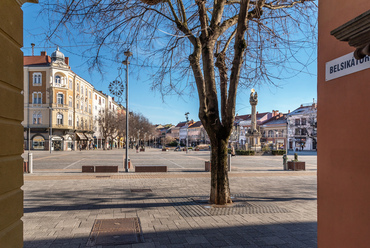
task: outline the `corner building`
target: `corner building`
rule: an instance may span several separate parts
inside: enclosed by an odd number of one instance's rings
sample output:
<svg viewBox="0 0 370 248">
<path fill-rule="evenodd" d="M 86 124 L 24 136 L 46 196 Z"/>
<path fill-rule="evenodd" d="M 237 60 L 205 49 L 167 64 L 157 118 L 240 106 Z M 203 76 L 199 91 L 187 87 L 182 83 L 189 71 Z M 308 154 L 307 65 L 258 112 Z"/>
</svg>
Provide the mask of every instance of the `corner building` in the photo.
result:
<svg viewBox="0 0 370 248">
<path fill-rule="evenodd" d="M 85 80 L 72 71 L 69 65 L 69 59 L 57 48 L 49 57 L 44 50 L 39 56 L 24 56 L 24 120 L 22 123 L 24 127 L 24 148 L 34 150 L 72 150 L 76 148 L 87 148 L 93 141 L 92 98 L 93 90 L 93 86 Z"/>
</svg>

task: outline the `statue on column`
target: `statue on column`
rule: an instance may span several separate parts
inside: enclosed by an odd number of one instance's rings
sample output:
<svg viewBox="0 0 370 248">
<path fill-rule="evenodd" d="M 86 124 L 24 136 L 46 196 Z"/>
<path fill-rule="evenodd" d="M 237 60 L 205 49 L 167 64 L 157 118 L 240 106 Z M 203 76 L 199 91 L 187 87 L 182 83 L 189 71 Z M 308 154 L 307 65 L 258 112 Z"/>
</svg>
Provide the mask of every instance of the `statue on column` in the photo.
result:
<svg viewBox="0 0 370 248">
<path fill-rule="evenodd" d="M 249 131 L 246 135 L 246 137 L 248 141 L 248 145 L 249 149 L 253 149 L 253 147 L 256 151 L 261 149 L 261 146 L 260 141 L 261 135 L 257 129 L 256 109 L 256 106 L 258 102 L 258 96 L 254 89 L 252 89 L 251 92 L 250 96 L 251 112 L 251 126 Z"/>
</svg>

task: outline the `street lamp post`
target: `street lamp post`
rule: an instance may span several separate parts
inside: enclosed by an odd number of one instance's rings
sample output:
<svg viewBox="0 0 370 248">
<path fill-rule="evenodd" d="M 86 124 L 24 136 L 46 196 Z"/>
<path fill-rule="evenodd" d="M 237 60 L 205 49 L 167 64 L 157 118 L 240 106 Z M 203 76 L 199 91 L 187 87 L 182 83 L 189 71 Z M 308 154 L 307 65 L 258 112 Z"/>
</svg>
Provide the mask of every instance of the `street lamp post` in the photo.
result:
<svg viewBox="0 0 370 248">
<path fill-rule="evenodd" d="M 122 62 L 125 66 L 126 64 L 126 141 L 128 141 L 129 125 L 129 120 L 128 115 L 129 117 L 128 99 L 128 93 L 129 75 L 129 63 L 128 58 L 133 54 L 128 50 L 124 52 L 125 57 L 126 55 L 126 60 Z M 127 172 L 129 171 L 128 164 L 128 144 L 126 144 L 126 148 L 125 152 L 126 156 L 125 161 L 125 172 Z"/>
</svg>

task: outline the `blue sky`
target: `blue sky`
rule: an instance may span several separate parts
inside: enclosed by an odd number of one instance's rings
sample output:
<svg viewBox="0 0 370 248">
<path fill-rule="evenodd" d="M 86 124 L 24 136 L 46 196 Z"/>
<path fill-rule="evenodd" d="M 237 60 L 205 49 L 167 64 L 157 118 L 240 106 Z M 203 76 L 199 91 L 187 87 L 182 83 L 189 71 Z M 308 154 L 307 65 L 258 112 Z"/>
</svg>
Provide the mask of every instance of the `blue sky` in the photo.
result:
<svg viewBox="0 0 370 248">
<path fill-rule="evenodd" d="M 163 102 L 161 94 L 151 90 L 151 80 L 146 74 L 147 70 L 135 68 L 135 55 L 134 53 L 130 67 L 129 92 L 129 110 L 141 113 L 145 116 L 154 124 L 164 124 L 171 123 L 175 125 L 179 122 L 185 120 L 185 113 L 189 112 L 189 119 L 199 120 L 198 115 L 198 110 L 199 106 L 196 92 L 193 92 L 192 96 L 184 96 L 180 97 L 175 95 L 165 97 Z M 267 85 L 258 86 L 255 88 L 258 93 L 259 101 L 257 107 L 257 111 L 262 112 L 270 112 L 273 110 L 278 110 L 285 113 L 289 110 L 293 110 L 299 107 L 303 103 L 312 103 L 313 99 L 317 100 L 317 81 L 316 77 L 317 69 L 315 60 L 302 72 L 289 79 L 273 81 L 278 87 Z M 86 47 L 79 47 L 71 46 L 66 42 L 62 44 L 59 41 L 60 51 L 70 58 L 70 65 L 73 71 L 94 85 L 95 88 L 109 94 L 108 87 L 109 83 L 118 77 L 118 69 L 121 65 L 118 63 L 110 61 L 106 61 L 107 69 L 104 75 L 104 79 L 98 72 L 89 72 L 89 67 L 86 62 L 86 58 L 81 55 L 80 51 Z M 47 30 L 48 20 L 38 15 L 40 7 L 36 4 L 25 3 L 22 8 L 24 12 L 24 55 L 31 55 L 31 43 L 35 43 L 35 55 L 39 55 L 41 51 L 47 51 L 48 56 L 56 49 L 56 45 L 45 44 L 45 34 Z M 250 110 L 249 97 L 250 89 L 238 91 L 236 106 L 236 112 L 240 115 L 249 114 Z M 125 82 L 125 72 L 123 71 L 121 77 Z M 304 54 L 301 54 L 302 61 L 306 59 Z"/>
</svg>

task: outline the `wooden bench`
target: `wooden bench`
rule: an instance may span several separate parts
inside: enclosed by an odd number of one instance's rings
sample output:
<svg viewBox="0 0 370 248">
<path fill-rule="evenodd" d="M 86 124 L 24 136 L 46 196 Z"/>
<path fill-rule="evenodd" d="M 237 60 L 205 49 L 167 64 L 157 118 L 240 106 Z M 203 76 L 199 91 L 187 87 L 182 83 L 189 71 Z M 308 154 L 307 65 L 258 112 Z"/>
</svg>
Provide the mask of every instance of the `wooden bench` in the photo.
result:
<svg viewBox="0 0 370 248">
<path fill-rule="evenodd" d="M 82 172 L 85 173 L 91 173 L 95 172 L 95 170 L 94 166 L 82 166 Z"/>
<path fill-rule="evenodd" d="M 167 172 L 167 166 L 161 165 L 137 165 L 139 166 L 135 166 L 135 172 Z"/>
<path fill-rule="evenodd" d="M 108 172 L 106 173 L 113 172 L 118 172 L 118 166 L 95 166 L 95 172 L 100 173 L 104 173 Z"/>
</svg>

